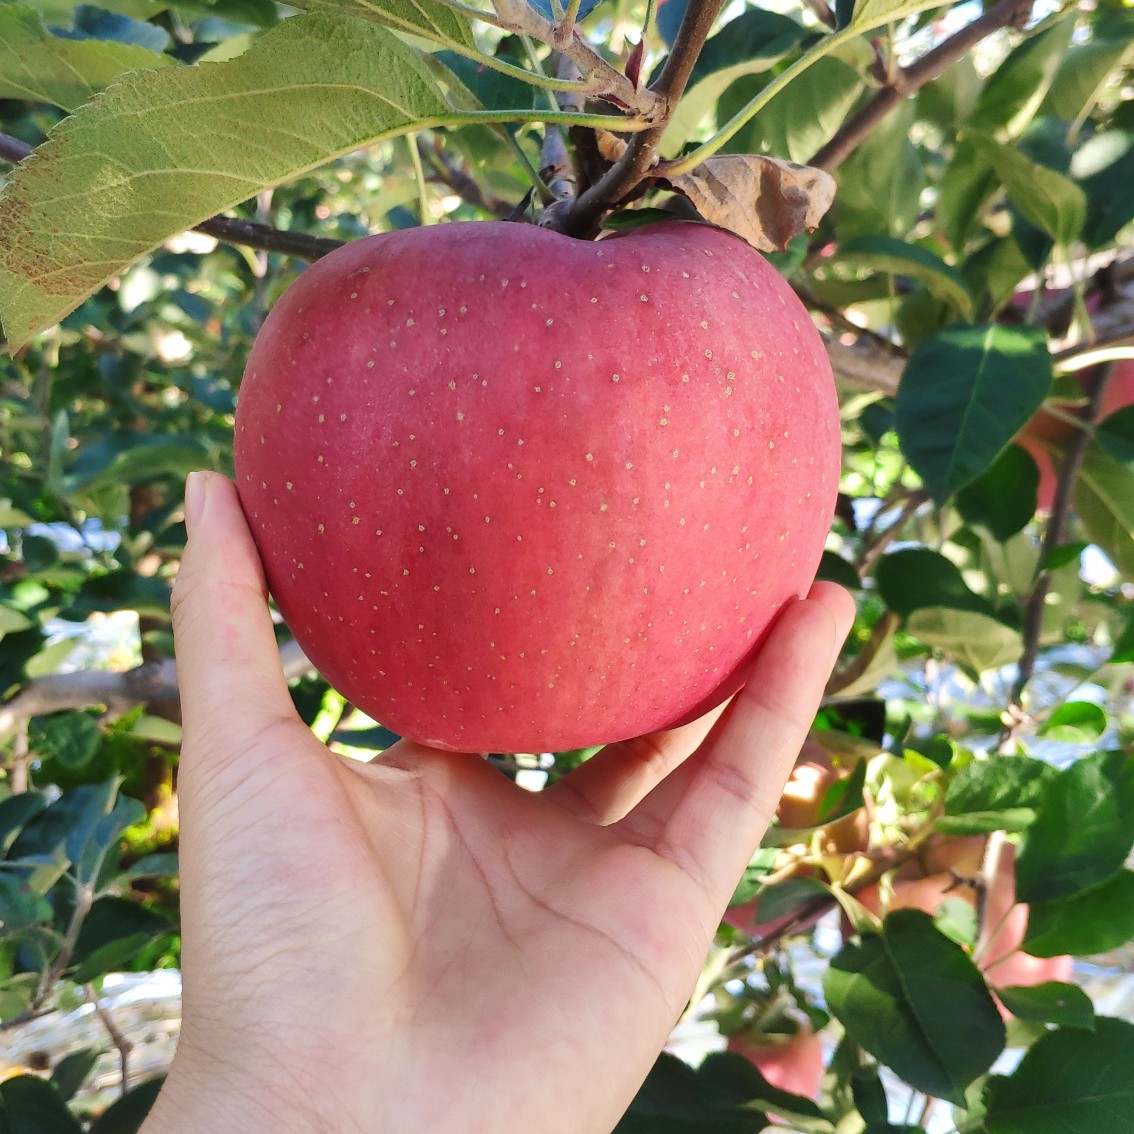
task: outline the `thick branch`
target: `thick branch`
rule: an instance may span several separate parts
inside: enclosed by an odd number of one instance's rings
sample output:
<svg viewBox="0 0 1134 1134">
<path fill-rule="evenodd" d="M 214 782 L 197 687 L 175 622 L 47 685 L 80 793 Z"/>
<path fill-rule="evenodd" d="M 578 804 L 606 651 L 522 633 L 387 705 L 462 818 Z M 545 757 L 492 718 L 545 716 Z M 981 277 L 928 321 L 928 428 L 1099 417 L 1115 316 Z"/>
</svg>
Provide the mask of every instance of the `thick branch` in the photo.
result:
<svg viewBox="0 0 1134 1134">
<path fill-rule="evenodd" d="M 841 165 L 879 123 L 903 101 L 942 72 L 946 67 L 960 59 L 991 33 L 1007 26 L 1019 26 L 1030 12 L 1033 0 L 1001 0 L 996 5 L 928 52 L 909 68 L 897 70 L 891 82 L 878 91 L 864 106 L 843 125 L 832 139 L 813 156 L 807 164 L 831 171 Z"/>
<path fill-rule="evenodd" d="M 154 663 L 147 663 L 125 672 L 86 670 L 44 676 L 28 682 L 10 699 L 0 706 L 0 739 L 20 729 L 28 718 L 46 713 L 102 706 L 116 716 L 140 704 L 176 710 L 179 704 L 176 664 L 170 658 Z M 280 647 L 280 662 L 286 676 L 291 679 L 309 671 L 311 666 L 293 639 Z"/>
<path fill-rule="evenodd" d="M 551 218 L 552 223 L 563 231 L 580 236 L 590 233 L 607 210 L 622 200 L 637 188 L 655 162 L 657 146 L 664 132 L 669 117 L 684 91 L 701 50 L 726 0 L 705 0 L 689 5 L 673 47 L 657 81 L 651 89 L 667 109 L 660 125 L 634 135 L 623 155 L 600 180 L 579 196 L 561 216 Z"/>
</svg>

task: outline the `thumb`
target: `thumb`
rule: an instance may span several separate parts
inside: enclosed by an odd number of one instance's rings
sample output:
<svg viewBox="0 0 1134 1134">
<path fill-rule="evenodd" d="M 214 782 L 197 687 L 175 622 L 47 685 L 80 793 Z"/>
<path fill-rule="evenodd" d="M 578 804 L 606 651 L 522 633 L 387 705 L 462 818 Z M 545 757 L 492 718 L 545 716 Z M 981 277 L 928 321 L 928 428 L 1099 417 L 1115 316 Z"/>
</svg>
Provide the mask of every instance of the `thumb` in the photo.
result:
<svg viewBox="0 0 1134 1134">
<path fill-rule="evenodd" d="M 217 473 L 192 473 L 186 485 L 186 524 L 189 540 L 174 584 L 171 608 L 186 747 L 197 770 L 229 760 L 248 748 L 264 729 L 285 721 L 298 721 L 282 670 L 267 600 L 267 590 L 263 570 L 232 482 Z"/>
</svg>

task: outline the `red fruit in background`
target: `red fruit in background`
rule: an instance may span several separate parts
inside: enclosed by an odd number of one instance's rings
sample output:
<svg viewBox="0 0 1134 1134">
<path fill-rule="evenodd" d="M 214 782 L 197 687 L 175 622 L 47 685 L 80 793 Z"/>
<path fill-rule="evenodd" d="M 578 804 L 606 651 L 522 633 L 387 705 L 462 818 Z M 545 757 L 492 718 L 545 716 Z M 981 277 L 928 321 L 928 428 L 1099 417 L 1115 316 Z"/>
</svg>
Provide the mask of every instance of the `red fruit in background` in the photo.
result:
<svg viewBox="0 0 1134 1134">
<path fill-rule="evenodd" d="M 1077 430 L 1075 426 L 1041 408 L 1029 421 L 1015 440 L 1035 460 L 1040 473 L 1040 481 L 1037 491 L 1037 506 L 1039 511 L 1050 512 L 1053 505 L 1057 481 L 1057 471 L 1052 449 L 1062 450 Z M 1099 421 L 1121 409 L 1134 404 L 1134 360 L 1122 360 L 1113 364 L 1112 372 L 1100 400 Z M 1065 403 L 1061 408 L 1072 415 L 1079 411 L 1074 403 Z"/>
<path fill-rule="evenodd" d="M 348 699 L 400 734 L 452 751 L 543 751 L 603 743 L 692 719 L 736 690 L 743 664 L 778 611 L 812 582 L 832 514 L 839 470 L 839 424 L 832 376 L 819 336 L 791 289 L 761 256 L 737 238 L 707 226 L 675 221 L 594 244 L 517 223 L 454 224 L 381 235 L 350 244 L 307 268 L 270 313 L 250 356 L 238 402 L 235 456 L 238 488 L 280 610 L 313 663 Z"/>
<path fill-rule="evenodd" d="M 822 1043 L 817 1035 L 807 1030 L 801 1030 L 790 1036 L 753 1038 L 742 1034 L 728 1036 L 728 1050 L 746 1058 L 758 1068 L 769 1083 L 776 1087 L 814 1100 L 818 1097 L 825 1069 Z"/>
</svg>

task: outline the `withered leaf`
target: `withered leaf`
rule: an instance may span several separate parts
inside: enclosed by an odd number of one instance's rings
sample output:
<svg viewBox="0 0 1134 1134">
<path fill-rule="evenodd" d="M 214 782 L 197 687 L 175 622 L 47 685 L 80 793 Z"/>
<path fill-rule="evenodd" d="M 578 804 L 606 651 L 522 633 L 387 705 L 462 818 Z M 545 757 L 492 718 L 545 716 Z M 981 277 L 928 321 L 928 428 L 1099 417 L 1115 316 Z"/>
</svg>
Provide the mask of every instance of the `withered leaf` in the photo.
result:
<svg viewBox="0 0 1134 1134">
<path fill-rule="evenodd" d="M 834 178 L 823 170 L 761 155 L 721 155 L 710 158 L 688 173 L 671 178 L 663 183 L 685 196 L 706 221 L 735 233 L 762 252 L 783 251 L 792 237 L 802 232 L 814 230 L 833 202 L 836 186 Z"/>
</svg>

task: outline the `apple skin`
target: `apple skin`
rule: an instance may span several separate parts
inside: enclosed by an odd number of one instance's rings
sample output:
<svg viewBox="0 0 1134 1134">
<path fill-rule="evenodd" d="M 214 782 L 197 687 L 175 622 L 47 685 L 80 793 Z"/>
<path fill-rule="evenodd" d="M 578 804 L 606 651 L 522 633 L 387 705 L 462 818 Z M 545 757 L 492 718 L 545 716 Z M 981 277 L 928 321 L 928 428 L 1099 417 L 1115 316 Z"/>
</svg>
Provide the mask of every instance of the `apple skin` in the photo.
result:
<svg viewBox="0 0 1134 1134">
<path fill-rule="evenodd" d="M 819 1036 L 809 1030 L 801 1030 L 793 1035 L 771 1040 L 760 1040 L 739 1033 L 728 1037 L 728 1050 L 746 1058 L 758 1068 L 769 1083 L 780 1089 L 815 1100 L 819 1093 L 825 1071 L 823 1048 Z"/>
<path fill-rule="evenodd" d="M 691 720 L 738 690 L 746 661 L 783 605 L 809 589 L 834 510 L 840 462 L 840 430 L 833 378 L 819 334 L 789 286 L 755 250 L 722 230 L 689 222 L 666 222 L 597 242 L 580 241 L 521 223 L 457 223 L 380 235 L 352 242 L 308 267 L 272 309 L 250 353 L 236 415 L 235 458 L 238 490 L 279 609 L 310 660 L 347 699 L 399 734 L 445 750 L 518 752 L 568 749 L 619 740 Z"/>
</svg>

